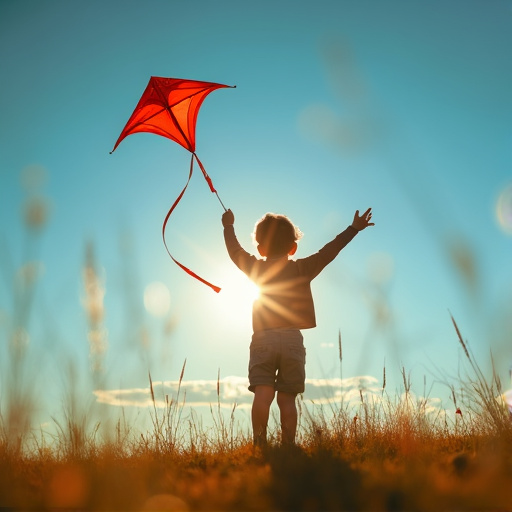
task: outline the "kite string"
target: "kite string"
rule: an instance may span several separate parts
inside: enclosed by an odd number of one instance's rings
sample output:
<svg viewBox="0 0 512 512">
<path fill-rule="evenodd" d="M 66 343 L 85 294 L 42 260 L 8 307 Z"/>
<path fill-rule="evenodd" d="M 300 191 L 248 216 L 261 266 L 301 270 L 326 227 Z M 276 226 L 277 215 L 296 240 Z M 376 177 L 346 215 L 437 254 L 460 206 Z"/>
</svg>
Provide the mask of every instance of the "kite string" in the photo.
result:
<svg viewBox="0 0 512 512">
<path fill-rule="evenodd" d="M 225 212 L 227 211 L 227 210 L 218 194 L 216 190 L 215 193 L 219 201 Z"/>
<path fill-rule="evenodd" d="M 193 169 L 194 153 L 191 159 L 190 169 L 188 179 L 185 186 L 169 210 L 164 220 L 162 227 L 162 236 L 165 248 L 166 248 L 167 252 L 173 261 L 188 274 L 211 288 L 218 293 L 220 292 L 221 288 L 207 281 L 199 276 L 187 267 L 182 264 L 174 258 L 170 252 L 166 242 L 165 235 L 165 231 L 168 220 L 170 216 L 182 198 L 188 186 L 193 173 Z"/>
<path fill-rule="evenodd" d="M 195 152 L 194 151 L 191 158 L 195 158 L 202 172 L 204 177 L 208 184 L 212 193 L 215 193 L 220 203 L 224 210 L 224 211 L 228 211 L 227 210 L 219 196 L 218 193 L 213 185 L 212 181 L 205 169 L 202 163 Z"/>
</svg>

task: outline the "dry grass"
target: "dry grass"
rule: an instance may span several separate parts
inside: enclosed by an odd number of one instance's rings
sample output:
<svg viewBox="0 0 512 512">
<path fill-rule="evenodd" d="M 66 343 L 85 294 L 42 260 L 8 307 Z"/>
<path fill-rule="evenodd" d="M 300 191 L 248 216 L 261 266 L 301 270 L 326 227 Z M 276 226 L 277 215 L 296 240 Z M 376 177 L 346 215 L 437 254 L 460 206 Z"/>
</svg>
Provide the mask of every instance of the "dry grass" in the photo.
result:
<svg viewBox="0 0 512 512">
<path fill-rule="evenodd" d="M 151 429 L 138 437 L 125 422 L 118 420 L 109 439 L 98 439 L 98 425 L 68 414 L 64 425 L 59 424 L 51 447 L 43 436 L 26 438 L 28 450 L 8 438 L 3 421 L 0 436 L 0 507 L 23 510 L 85 509 L 92 510 L 489 510 L 511 510 L 510 491 L 512 480 L 512 423 L 505 407 L 494 396 L 496 381 L 486 382 L 468 349 L 469 364 L 477 373 L 468 381 L 463 410 L 473 410 L 469 418 L 456 415 L 454 421 L 441 414 L 432 416 L 425 413 L 425 400 L 415 401 L 410 393 L 408 375 L 402 370 L 404 393 L 400 398 L 387 397 L 383 386 L 382 400 L 371 402 L 362 395 L 357 410 L 342 404 L 312 412 L 299 400 L 301 426 L 296 449 L 279 447 L 279 432 L 273 432 L 271 446 L 264 452 L 253 450 L 249 433 L 236 429 L 233 412 L 227 421 L 220 412 L 220 394 L 217 408 L 211 408 L 215 428 L 204 430 L 194 416 L 183 418 L 185 397 L 162 397 L 165 407 L 160 407 L 149 375 L 152 406 L 149 410 Z M 180 377 L 180 385 L 185 371 L 184 363 Z"/>
</svg>

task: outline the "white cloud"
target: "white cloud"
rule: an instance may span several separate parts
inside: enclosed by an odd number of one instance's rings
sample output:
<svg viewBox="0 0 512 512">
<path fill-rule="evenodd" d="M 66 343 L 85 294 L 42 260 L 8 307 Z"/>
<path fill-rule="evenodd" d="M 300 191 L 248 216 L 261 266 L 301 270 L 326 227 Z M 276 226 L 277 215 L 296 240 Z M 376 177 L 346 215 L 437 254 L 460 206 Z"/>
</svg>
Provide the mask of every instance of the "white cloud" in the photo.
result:
<svg viewBox="0 0 512 512">
<path fill-rule="evenodd" d="M 448 421 L 455 423 L 458 418 L 454 408 L 445 408 L 439 398 L 417 396 L 411 392 L 391 397 L 384 392 L 377 378 L 370 376 L 359 376 L 342 379 L 307 379 L 305 392 L 302 397 L 302 406 L 313 412 L 320 409 L 328 416 L 341 408 L 354 415 L 359 414 L 362 408 L 370 407 L 381 411 L 385 417 L 399 413 L 423 414 L 432 418 L 436 421 Z M 154 404 L 149 387 L 127 389 L 95 390 L 94 394 L 98 402 L 118 407 L 163 408 L 168 404 L 193 410 L 204 408 L 216 410 L 218 406 L 224 411 L 248 411 L 252 405 L 253 394 L 247 389 L 248 383 L 247 377 L 229 376 L 219 380 L 182 380 L 181 384 L 177 381 L 167 381 L 153 382 Z M 508 398 L 508 404 L 512 403 L 512 390 Z"/>
<path fill-rule="evenodd" d="M 93 392 L 98 402 L 110 405 L 123 407 L 130 406 L 144 407 L 152 405 L 152 401 L 150 392 L 148 388 L 139 388 L 110 390 L 96 390 Z"/>
<path fill-rule="evenodd" d="M 170 404 L 191 408 L 212 407 L 230 411 L 236 406 L 236 410 L 249 410 L 252 404 L 253 394 L 247 389 L 248 381 L 245 377 L 229 376 L 219 380 L 182 380 L 181 384 L 177 381 L 165 381 L 153 382 L 154 404 L 149 386 L 144 388 L 114 389 L 99 389 L 94 391 L 97 402 L 119 407 L 137 407 L 142 408 L 153 407 L 162 408 Z M 454 408 L 445 408 L 440 398 L 417 396 L 411 392 L 391 397 L 384 393 L 377 379 L 371 376 L 360 376 L 344 379 L 306 379 L 306 389 L 301 401 L 306 408 L 322 408 L 329 405 L 325 412 L 337 410 L 338 406 L 357 412 L 363 406 L 382 408 L 385 414 L 394 414 L 399 411 L 406 413 L 420 413 L 437 418 L 439 421 L 447 418 L 454 423 L 457 418 Z M 512 389 L 501 396 L 512 412 Z"/>
<path fill-rule="evenodd" d="M 251 406 L 253 395 L 248 389 L 248 381 L 246 377 L 229 376 L 219 380 L 183 380 L 180 385 L 179 381 L 161 381 L 153 382 L 153 389 L 156 407 L 165 407 L 167 402 L 176 401 L 180 403 L 184 401 L 187 406 L 194 407 L 207 406 L 220 403 L 221 407 L 231 408 L 236 402 L 237 407 Z M 381 390 L 377 386 L 377 379 L 370 376 L 361 376 L 344 379 L 306 379 L 306 390 L 304 394 L 304 401 L 312 401 L 317 404 L 323 403 L 338 402 L 343 395 L 345 401 L 360 400 L 360 392 L 364 395 L 377 393 Z M 101 390 L 95 390 L 94 394 L 98 402 L 115 406 L 130 407 L 128 406 L 143 407 L 154 406 L 149 386 L 144 388 Z"/>
<path fill-rule="evenodd" d="M 239 407 L 252 402 L 252 393 L 247 390 L 248 383 L 246 378 L 232 376 L 218 380 L 189 380 L 175 381 L 153 381 L 153 389 L 156 407 L 165 407 L 168 402 L 179 402 L 191 407 L 208 406 L 220 402 L 221 407 L 232 407 L 235 402 Z M 128 406 L 143 407 L 154 406 L 149 386 L 145 388 L 102 390 L 94 390 L 98 402 L 116 406 Z M 220 389 L 217 395 L 217 385 Z"/>
</svg>

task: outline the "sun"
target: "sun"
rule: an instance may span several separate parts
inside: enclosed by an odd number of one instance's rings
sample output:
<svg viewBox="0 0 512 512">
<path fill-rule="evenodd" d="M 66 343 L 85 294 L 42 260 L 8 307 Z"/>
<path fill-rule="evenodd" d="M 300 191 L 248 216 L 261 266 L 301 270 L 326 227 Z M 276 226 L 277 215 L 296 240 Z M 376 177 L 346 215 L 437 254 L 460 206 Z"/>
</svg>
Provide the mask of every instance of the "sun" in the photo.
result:
<svg viewBox="0 0 512 512">
<path fill-rule="evenodd" d="M 219 280 L 221 284 L 221 290 L 218 296 L 218 304 L 222 314 L 228 314 L 233 320 L 241 322 L 245 320 L 250 323 L 253 302 L 259 297 L 260 290 L 249 278 L 237 269 L 229 268 L 222 275 Z"/>
</svg>

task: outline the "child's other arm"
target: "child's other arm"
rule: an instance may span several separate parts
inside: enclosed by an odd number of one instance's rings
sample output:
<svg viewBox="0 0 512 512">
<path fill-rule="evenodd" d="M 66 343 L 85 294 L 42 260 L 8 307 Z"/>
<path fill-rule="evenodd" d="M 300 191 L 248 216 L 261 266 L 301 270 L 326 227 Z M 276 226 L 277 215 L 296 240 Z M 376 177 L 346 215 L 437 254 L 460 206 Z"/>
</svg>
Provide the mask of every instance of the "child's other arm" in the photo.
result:
<svg viewBox="0 0 512 512">
<path fill-rule="evenodd" d="M 366 212 L 359 216 L 359 210 L 356 210 L 352 224 L 352 226 L 359 231 L 363 230 L 369 226 L 374 226 L 375 224 L 371 222 L 372 215 L 371 208 L 368 208 Z"/>
<path fill-rule="evenodd" d="M 371 207 L 361 216 L 359 216 L 359 210 L 355 212 L 353 223 L 349 226 L 333 240 L 324 246 L 320 251 L 300 261 L 307 274 L 312 278 L 316 277 L 326 265 L 333 261 L 342 249 L 356 236 L 358 232 L 369 226 L 375 225 L 370 221 L 372 216 Z"/>
</svg>

